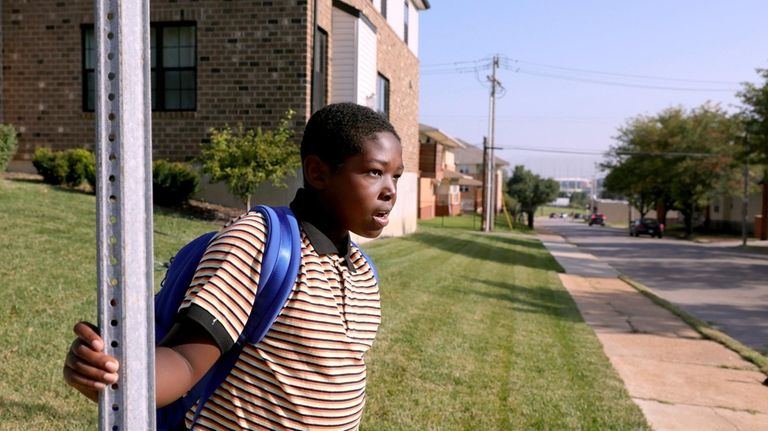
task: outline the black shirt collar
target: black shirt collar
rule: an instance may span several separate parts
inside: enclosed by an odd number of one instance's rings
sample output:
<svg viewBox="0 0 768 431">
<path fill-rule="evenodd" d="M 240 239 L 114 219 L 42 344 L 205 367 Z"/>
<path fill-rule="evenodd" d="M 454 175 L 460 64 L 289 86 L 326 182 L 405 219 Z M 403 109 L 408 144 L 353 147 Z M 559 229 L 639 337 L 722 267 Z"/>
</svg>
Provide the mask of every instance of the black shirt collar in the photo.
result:
<svg viewBox="0 0 768 431">
<path fill-rule="evenodd" d="M 337 245 L 323 232 L 316 226 L 326 226 L 330 223 L 322 219 L 324 213 L 312 207 L 317 204 L 315 204 L 308 190 L 300 188 L 290 205 L 291 209 L 300 223 L 310 243 L 319 255 L 337 254 L 344 257 L 344 260 L 350 272 L 355 272 L 355 267 L 351 263 L 350 255 L 352 250 L 350 237 L 348 233 L 342 243 Z"/>
</svg>

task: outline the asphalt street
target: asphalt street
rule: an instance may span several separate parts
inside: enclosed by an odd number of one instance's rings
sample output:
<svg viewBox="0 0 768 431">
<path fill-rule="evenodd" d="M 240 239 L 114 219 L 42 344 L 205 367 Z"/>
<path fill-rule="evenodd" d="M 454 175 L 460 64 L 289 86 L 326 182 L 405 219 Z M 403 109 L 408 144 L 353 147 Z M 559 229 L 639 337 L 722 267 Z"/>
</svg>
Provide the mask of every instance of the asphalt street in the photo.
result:
<svg viewBox="0 0 768 431">
<path fill-rule="evenodd" d="M 734 242 L 702 244 L 670 238 L 629 237 L 627 229 L 595 226 L 591 227 L 578 220 L 560 219 L 536 219 L 536 223 L 565 238 L 567 243 L 578 248 L 579 252 L 591 254 L 599 265 L 606 266 L 643 284 L 660 296 L 749 346 L 765 352 L 768 348 L 768 254 L 750 253 L 740 250 Z"/>
</svg>

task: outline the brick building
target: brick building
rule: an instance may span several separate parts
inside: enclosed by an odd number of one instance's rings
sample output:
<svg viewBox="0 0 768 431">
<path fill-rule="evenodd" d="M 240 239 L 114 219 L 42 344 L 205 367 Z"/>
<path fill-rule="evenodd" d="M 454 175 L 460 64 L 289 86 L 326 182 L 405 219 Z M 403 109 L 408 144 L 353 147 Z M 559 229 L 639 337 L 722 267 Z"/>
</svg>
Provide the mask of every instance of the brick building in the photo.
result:
<svg viewBox="0 0 768 431">
<path fill-rule="evenodd" d="M 223 0 L 152 0 L 150 13 L 152 50 L 153 158 L 188 160 L 196 156 L 209 128 L 242 123 L 247 127 L 273 127 L 288 109 L 294 109 L 297 140 L 309 115 L 327 103 L 349 101 L 367 105 L 387 114 L 402 138 L 406 171 L 400 182 L 400 201 L 385 234 L 395 235 L 415 231 L 418 181 L 418 100 L 419 94 L 418 13 L 429 8 L 428 0 L 267 0 L 263 1 Z M 94 49 L 93 0 L 25 0 L 1 3 L 0 31 L 3 51 L 0 102 L 0 122 L 13 124 L 19 132 L 19 149 L 10 170 L 30 170 L 34 148 L 47 147 L 56 150 L 79 147 L 93 148 L 95 123 L 93 107 L 96 54 Z M 222 187 L 208 187 L 204 195 L 208 200 L 231 204 L 235 202 Z M 299 181 L 287 191 L 265 192 L 267 203 L 286 203 Z"/>
</svg>

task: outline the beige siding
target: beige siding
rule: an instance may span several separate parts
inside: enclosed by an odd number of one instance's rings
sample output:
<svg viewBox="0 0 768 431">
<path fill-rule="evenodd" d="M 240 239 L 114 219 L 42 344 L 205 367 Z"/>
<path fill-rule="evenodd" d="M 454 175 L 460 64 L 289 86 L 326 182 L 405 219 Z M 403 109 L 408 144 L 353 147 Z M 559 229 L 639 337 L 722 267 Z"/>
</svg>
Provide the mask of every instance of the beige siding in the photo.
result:
<svg viewBox="0 0 768 431">
<path fill-rule="evenodd" d="M 415 6 L 411 3 L 409 10 L 409 34 L 408 47 L 410 48 L 414 55 L 418 56 L 419 38 L 419 12 Z"/>
<path fill-rule="evenodd" d="M 404 35 L 404 4 L 403 0 L 388 0 L 387 9 L 387 21 L 400 40 L 402 40 Z"/>
<path fill-rule="evenodd" d="M 377 40 L 376 33 L 361 19 L 357 19 L 357 44 L 356 48 L 357 52 L 357 73 L 356 77 L 357 87 L 357 98 L 356 103 L 366 106 L 370 108 L 375 108 L 376 96 L 377 60 Z"/>
<path fill-rule="evenodd" d="M 358 19 L 334 7 L 332 15 L 331 48 L 331 61 L 332 67 L 331 71 L 332 83 L 331 103 L 348 102 L 356 102 L 357 50 L 357 23 Z"/>
</svg>

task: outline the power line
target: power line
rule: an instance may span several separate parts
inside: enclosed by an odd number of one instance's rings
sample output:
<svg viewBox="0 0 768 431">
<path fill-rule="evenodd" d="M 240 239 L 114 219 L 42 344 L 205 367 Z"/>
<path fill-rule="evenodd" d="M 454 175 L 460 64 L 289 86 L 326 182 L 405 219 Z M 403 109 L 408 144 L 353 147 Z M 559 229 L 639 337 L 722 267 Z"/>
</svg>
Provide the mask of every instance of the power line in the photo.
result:
<svg viewBox="0 0 768 431">
<path fill-rule="evenodd" d="M 511 61 L 515 63 L 527 64 L 532 66 L 536 66 L 561 70 L 605 75 L 612 76 L 634 78 L 653 80 L 680 82 L 700 83 L 721 84 L 731 85 L 734 84 L 740 84 L 739 82 L 731 81 L 707 80 L 680 78 L 675 78 L 645 75 L 631 74 L 593 70 L 545 64 L 532 62 L 504 57 L 504 61 Z"/>
<path fill-rule="evenodd" d="M 677 87 L 626 83 L 593 79 L 573 77 L 538 72 L 531 72 L 522 70 L 518 68 L 513 71 L 516 73 L 524 74 L 528 75 L 556 79 L 589 83 L 602 85 L 622 87 L 677 91 L 708 92 L 734 92 L 738 89 L 709 88 Z M 508 70 L 512 70 L 511 68 L 503 67 Z"/>
<path fill-rule="evenodd" d="M 729 85 L 738 83 L 731 81 L 725 81 L 667 77 L 613 72 L 590 69 L 569 67 L 542 63 L 531 62 L 502 56 L 500 67 L 521 74 L 546 78 L 588 83 L 609 86 L 658 90 L 698 92 L 736 92 L 738 88 L 706 87 L 686 87 L 627 81 L 607 80 L 596 77 L 583 76 L 587 74 L 610 76 L 635 80 L 640 79 L 645 80 L 703 84 L 714 84 Z M 462 61 L 422 65 L 422 75 L 458 74 L 469 73 L 474 73 L 478 81 L 482 82 L 479 76 L 480 71 L 490 69 L 489 57 L 476 60 Z M 555 73 L 548 71 L 522 67 L 515 67 L 518 63 L 535 67 L 578 73 L 572 74 Z"/>
<path fill-rule="evenodd" d="M 578 121 L 588 120 L 609 121 L 621 121 L 626 120 L 626 117 L 606 116 L 557 116 L 535 115 L 497 115 L 497 118 L 511 120 L 525 120 L 529 121 L 542 120 L 555 120 Z M 421 117 L 443 117 L 466 118 L 485 118 L 488 116 L 484 114 L 471 114 L 455 113 L 451 114 L 443 113 L 423 113 Z"/>
<path fill-rule="evenodd" d="M 521 147 L 502 147 L 505 149 L 533 152 L 553 153 L 560 154 L 582 155 L 601 156 L 606 154 L 603 152 L 584 151 L 572 150 L 568 150 L 549 148 L 543 148 Z"/>
<path fill-rule="evenodd" d="M 622 156 L 649 156 L 670 158 L 679 157 L 683 157 L 702 158 L 723 156 L 723 154 L 714 153 L 676 152 L 665 152 L 629 151 L 616 151 L 615 154 Z"/>
<path fill-rule="evenodd" d="M 436 75 L 453 74 L 476 73 L 482 70 L 487 70 L 491 68 L 490 65 L 479 65 L 472 67 L 466 66 L 462 67 L 446 68 L 430 70 L 425 70 L 421 72 L 421 75 Z"/>
<path fill-rule="evenodd" d="M 427 64 L 423 64 L 419 66 L 422 68 L 439 67 L 450 66 L 454 66 L 464 64 L 472 64 L 487 63 L 493 58 L 489 57 L 479 59 L 475 60 L 460 61 L 443 63 Z"/>
</svg>

